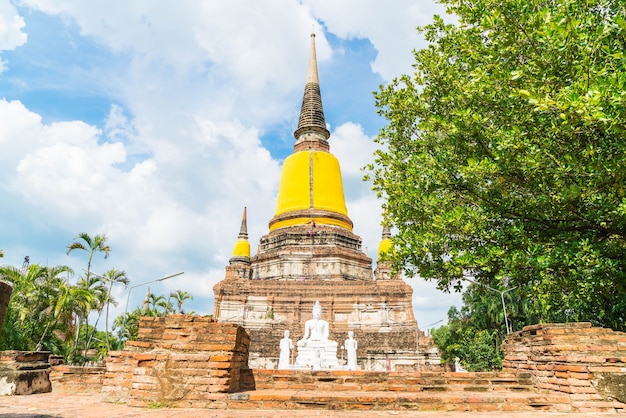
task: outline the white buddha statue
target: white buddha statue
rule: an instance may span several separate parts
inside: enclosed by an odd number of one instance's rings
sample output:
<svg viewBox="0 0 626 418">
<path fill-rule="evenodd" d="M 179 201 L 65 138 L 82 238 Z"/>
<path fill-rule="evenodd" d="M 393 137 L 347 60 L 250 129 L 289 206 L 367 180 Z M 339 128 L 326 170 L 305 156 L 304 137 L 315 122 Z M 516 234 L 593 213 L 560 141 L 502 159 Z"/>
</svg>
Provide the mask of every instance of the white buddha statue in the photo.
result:
<svg viewBox="0 0 626 418">
<path fill-rule="evenodd" d="M 312 310 L 313 314 L 313 318 L 305 322 L 305 326 L 303 338 L 297 342 L 298 354 L 295 366 L 317 369 L 338 367 L 337 352 L 337 342 L 329 340 L 329 326 L 328 322 L 322 319 L 322 307 L 317 300 Z"/>
</svg>

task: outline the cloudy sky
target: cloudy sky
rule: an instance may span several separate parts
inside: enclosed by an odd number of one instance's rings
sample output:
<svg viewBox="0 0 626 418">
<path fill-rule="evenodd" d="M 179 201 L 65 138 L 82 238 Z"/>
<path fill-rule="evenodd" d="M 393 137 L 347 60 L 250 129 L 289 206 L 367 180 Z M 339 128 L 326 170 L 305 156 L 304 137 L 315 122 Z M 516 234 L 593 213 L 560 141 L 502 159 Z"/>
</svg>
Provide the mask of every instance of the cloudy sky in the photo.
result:
<svg viewBox="0 0 626 418">
<path fill-rule="evenodd" d="M 341 0 L 229 0 L 217 1 L 113 0 L 105 2 L 86 2 L 79 0 L 0 0 L 0 247 L 6 253 L 0 264 L 21 266 L 26 255 L 32 263 L 71 266 L 79 275 L 86 264 L 86 253 L 64 251 L 78 233 L 106 234 L 112 250 L 108 260 L 97 255 L 93 265 L 97 273 L 113 268 L 126 271 L 133 286 L 182 271 L 186 274 L 150 286 L 154 294 L 183 289 L 196 298 L 185 306 L 201 314 L 213 313 L 213 285 L 223 278 L 238 232 L 244 205 L 248 207 L 248 227 L 253 254 L 274 213 L 281 163 L 292 151 L 306 73 L 310 32 L 316 32 L 318 65 L 324 108 L 331 135 L 331 151 L 341 163 L 349 214 L 369 256 L 375 258 L 381 232 L 380 205 L 360 169 L 372 160 L 376 145 L 372 140 L 385 122 L 376 115 L 372 92 L 401 74 L 411 72 L 412 50 L 426 45 L 414 28 L 445 12 L 430 0 Z M 422 328 L 443 319 L 450 305 L 460 305 L 460 295 L 440 293 L 432 284 L 412 278 L 415 314 Z M 130 295 L 131 309 L 141 302 L 147 286 L 135 286 Z M 128 291 L 119 287 L 117 313 L 123 312 Z"/>
</svg>

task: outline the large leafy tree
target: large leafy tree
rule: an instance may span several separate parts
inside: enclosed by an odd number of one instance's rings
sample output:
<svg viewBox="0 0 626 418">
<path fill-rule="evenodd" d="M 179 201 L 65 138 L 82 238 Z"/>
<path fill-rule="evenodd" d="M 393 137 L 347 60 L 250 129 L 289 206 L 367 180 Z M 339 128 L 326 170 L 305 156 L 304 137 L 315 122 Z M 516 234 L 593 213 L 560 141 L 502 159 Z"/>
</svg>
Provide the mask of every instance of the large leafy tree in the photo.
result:
<svg viewBox="0 0 626 418">
<path fill-rule="evenodd" d="M 540 321 L 587 321 L 621 330 L 626 329 L 626 65 L 626 3 L 620 0 L 442 0 L 457 21 L 449 25 L 438 17 L 422 30 L 430 45 L 415 53 L 415 73 L 398 78 L 375 94 L 379 111 L 389 122 L 378 137 L 383 146 L 371 168 L 375 188 L 385 200 L 386 222 L 397 228 L 394 257 L 397 266 L 411 275 L 437 280 L 440 289 L 461 288 L 462 277 L 472 276 L 477 282 L 501 289 L 517 285 L 516 296 L 527 301 Z"/>
</svg>

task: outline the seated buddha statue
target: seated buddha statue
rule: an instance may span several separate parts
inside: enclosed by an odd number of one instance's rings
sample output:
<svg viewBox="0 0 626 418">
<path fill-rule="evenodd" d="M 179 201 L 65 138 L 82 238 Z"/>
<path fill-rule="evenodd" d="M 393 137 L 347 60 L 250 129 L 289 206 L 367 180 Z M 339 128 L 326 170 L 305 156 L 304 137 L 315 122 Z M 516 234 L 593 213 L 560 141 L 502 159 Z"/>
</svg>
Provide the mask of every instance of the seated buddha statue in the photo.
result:
<svg viewBox="0 0 626 418">
<path fill-rule="evenodd" d="M 297 342 L 298 354 L 295 366 L 315 369 L 332 368 L 338 366 L 337 353 L 337 342 L 329 340 L 329 326 L 328 322 L 322 319 L 322 307 L 317 300 L 312 310 L 313 318 L 305 322 L 304 333 L 303 338 Z"/>
</svg>

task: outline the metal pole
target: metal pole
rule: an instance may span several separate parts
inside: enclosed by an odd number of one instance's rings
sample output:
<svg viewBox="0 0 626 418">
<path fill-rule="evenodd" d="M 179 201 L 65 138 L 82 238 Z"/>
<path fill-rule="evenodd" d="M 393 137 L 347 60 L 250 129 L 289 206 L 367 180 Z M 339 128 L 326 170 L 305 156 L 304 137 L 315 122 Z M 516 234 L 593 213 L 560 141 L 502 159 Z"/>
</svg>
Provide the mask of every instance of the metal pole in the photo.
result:
<svg viewBox="0 0 626 418">
<path fill-rule="evenodd" d="M 125 328 L 125 326 L 129 302 L 130 297 L 131 293 L 134 288 L 149 284 L 151 283 L 163 281 L 180 275 L 184 274 L 184 272 L 180 272 L 175 274 L 167 276 L 162 278 L 141 283 L 130 287 L 128 292 L 127 299 L 125 307 L 123 321 L 121 329 L 121 332 L 123 332 Z"/>
<path fill-rule="evenodd" d="M 465 280 L 475 284 L 481 286 L 485 287 L 493 291 L 500 293 L 503 309 L 504 318 L 506 329 L 507 335 L 510 334 L 510 329 L 508 320 L 507 315 L 505 302 L 504 297 L 504 293 L 515 289 L 519 287 L 520 286 L 511 287 L 513 288 L 506 289 L 503 291 L 493 288 L 485 284 L 477 282 L 468 278 L 463 278 L 463 280 Z"/>
<path fill-rule="evenodd" d="M 504 298 L 504 292 L 500 292 L 501 296 L 502 303 L 504 315 L 506 329 L 507 335 L 510 333 L 509 323 L 508 321 L 505 303 Z"/>
</svg>

